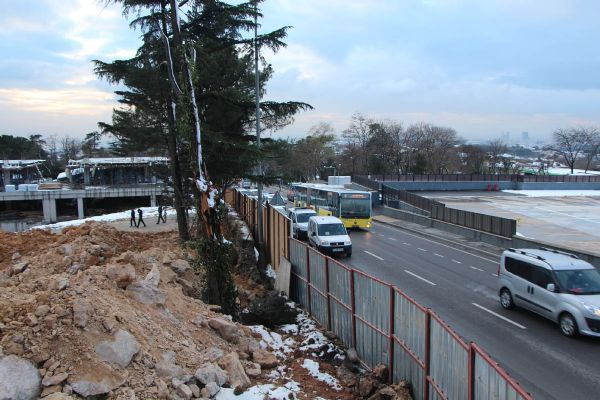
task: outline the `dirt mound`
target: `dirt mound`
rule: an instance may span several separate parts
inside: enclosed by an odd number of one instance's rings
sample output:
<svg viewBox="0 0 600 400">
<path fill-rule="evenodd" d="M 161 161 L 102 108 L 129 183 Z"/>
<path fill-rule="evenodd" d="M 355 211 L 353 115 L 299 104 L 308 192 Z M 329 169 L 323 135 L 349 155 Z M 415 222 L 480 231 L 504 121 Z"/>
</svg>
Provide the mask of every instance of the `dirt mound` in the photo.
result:
<svg viewBox="0 0 600 400">
<path fill-rule="evenodd" d="M 148 233 L 124 232 L 102 223 L 87 223 L 79 227 L 67 228 L 60 234 L 39 230 L 16 234 L 0 233 L 0 359 L 8 370 L 17 370 L 25 359 L 38 370 L 41 381 L 39 389 L 43 397 L 59 392 L 76 397 L 106 396 L 110 398 L 135 399 L 218 397 L 245 391 L 274 399 L 283 392 L 285 398 L 315 398 L 315 394 L 328 398 L 352 398 L 351 392 L 341 387 L 329 387 L 310 375 L 297 373 L 300 382 L 293 381 L 293 375 L 284 371 L 299 371 L 298 358 L 303 337 L 299 332 L 276 334 L 262 327 L 248 327 L 237 324 L 204 303 L 187 295 L 193 291 L 194 272 L 181 252 L 175 232 Z M 0 398 L 3 390 L 18 390 L 19 382 L 4 382 L 0 376 Z M 6 355 L 16 355 L 21 364 L 9 365 L 11 358 Z M 278 342 L 286 343 L 286 352 L 277 350 Z M 323 364 L 323 369 L 332 372 L 336 367 Z M 278 337 L 275 344 L 264 338 Z M 304 355 L 318 360 L 318 355 Z M 227 376 L 222 382 L 221 371 Z"/>
</svg>

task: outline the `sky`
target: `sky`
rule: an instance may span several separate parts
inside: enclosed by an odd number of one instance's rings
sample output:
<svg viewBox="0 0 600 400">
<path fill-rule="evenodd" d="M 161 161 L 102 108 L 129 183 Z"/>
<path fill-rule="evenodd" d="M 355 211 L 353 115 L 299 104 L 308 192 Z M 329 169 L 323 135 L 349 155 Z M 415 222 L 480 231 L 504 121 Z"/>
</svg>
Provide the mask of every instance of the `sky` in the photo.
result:
<svg viewBox="0 0 600 400">
<path fill-rule="evenodd" d="M 287 46 L 276 54 L 264 53 L 276 72 L 267 87 L 267 100 L 308 102 L 315 110 L 299 113 L 294 124 L 272 134 L 276 137 L 301 137 L 320 122 L 329 122 L 338 134 L 347 128 L 354 113 L 380 120 L 395 120 L 407 125 L 421 121 L 454 128 L 462 138 L 473 141 L 484 141 L 502 137 L 512 143 L 523 142 L 523 132 L 528 132 L 529 142 L 550 139 L 553 129 L 577 125 L 600 125 L 600 23 L 600 1 L 593 0 L 267 0 L 262 7 L 264 18 L 260 30 L 264 32 L 290 25 Z M 131 31 L 119 7 L 94 0 L 37 0 L 33 2 L 4 1 L 0 21 L 0 134 L 26 135 L 35 134 L 81 137 L 97 128 L 97 121 L 111 121 L 111 111 L 117 104 L 113 86 L 94 77 L 92 59 L 107 61 L 133 56 L 140 43 L 139 31 Z"/>
</svg>

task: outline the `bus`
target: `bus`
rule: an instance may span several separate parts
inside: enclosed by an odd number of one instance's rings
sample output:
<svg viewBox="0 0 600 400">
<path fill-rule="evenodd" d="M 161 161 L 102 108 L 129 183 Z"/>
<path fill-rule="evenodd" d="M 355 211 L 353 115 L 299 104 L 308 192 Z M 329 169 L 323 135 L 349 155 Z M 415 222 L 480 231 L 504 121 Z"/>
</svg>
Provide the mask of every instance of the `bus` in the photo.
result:
<svg viewBox="0 0 600 400">
<path fill-rule="evenodd" d="M 297 183 L 292 185 L 294 207 L 309 207 L 314 208 L 318 215 L 328 216 L 329 215 L 334 216 L 342 220 L 346 228 L 361 228 L 366 229 L 371 227 L 372 223 L 371 210 L 372 212 L 371 199 L 371 193 L 367 191 L 362 191 L 346 189 L 339 186 L 334 186 L 323 184 L 317 184 Z"/>
</svg>

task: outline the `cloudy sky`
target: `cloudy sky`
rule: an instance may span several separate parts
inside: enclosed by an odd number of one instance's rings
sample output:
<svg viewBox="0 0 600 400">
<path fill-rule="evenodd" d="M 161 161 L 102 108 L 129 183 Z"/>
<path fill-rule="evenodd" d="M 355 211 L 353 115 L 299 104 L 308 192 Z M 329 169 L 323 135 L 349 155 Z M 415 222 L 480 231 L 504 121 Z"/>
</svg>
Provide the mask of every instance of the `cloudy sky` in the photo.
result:
<svg viewBox="0 0 600 400">
<path fill-rule="evenodd" d="M 424 121 L 455 128 L 461 136 L 473 140 L 486 140 L 510 134 L 511 141 L 518 141 L 525 130 L 533 140 L 547 138 L 554 128 L 580 124 L 600 124 L 600 2 L 596 0 L 267 0 L 263 7 L 263 32 L 291 24 L 287 48 L 268 57 L 276 72 L 268 87 L 268 98 L 272 100 L 296 100 L 311 103 L 316 109 L 298 116 L 294 125 L 276 134 L 280 136 L 302 136 L 318 122 L 330 122 L 339 133 L 346 128 L 353 113 L 358 112 L 373 118 L 398 120 L 406 124 Z M 37 0 L 33 2 L 4 2 L 0 23 L 0 133 L 27 135 L 34 133 L 80 136 L 95 129 L 97 121 L 108 121 L 116 103 L 111 86 L 94 78 L 90 59 L 110 60 L 132 56 L 139 43 L 138 32 L 130 31 L 118 8 L 93 0 Z"/>
</svg>

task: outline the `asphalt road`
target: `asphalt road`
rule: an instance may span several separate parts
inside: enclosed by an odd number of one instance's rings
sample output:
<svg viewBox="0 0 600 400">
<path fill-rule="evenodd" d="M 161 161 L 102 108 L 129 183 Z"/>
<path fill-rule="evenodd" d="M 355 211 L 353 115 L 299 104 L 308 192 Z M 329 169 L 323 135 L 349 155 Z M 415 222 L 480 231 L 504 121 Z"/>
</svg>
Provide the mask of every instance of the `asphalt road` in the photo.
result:
<svg viewBox="0 0 600 400">
<path fill-rule="evenodd" d="M 499 303 L 496 292 L 497 269 L 499 259 L 494 257 L 483 257 L 414 235 L 404 230 L 376 222 L 370 231 L 351 231 L 350 235 L 353 243 L 353 257 L 341 261 L 395 285 L 422 305 L 431 308 L 466 341 L 475 341 L 537 399 L 552 399 L 587 400 L 600 398 L 600 339 L 586 338 L 570 339 L 562 336 L 557 325 L 543 318 L 524 310 L 503 310 Z"/>
</svg>

